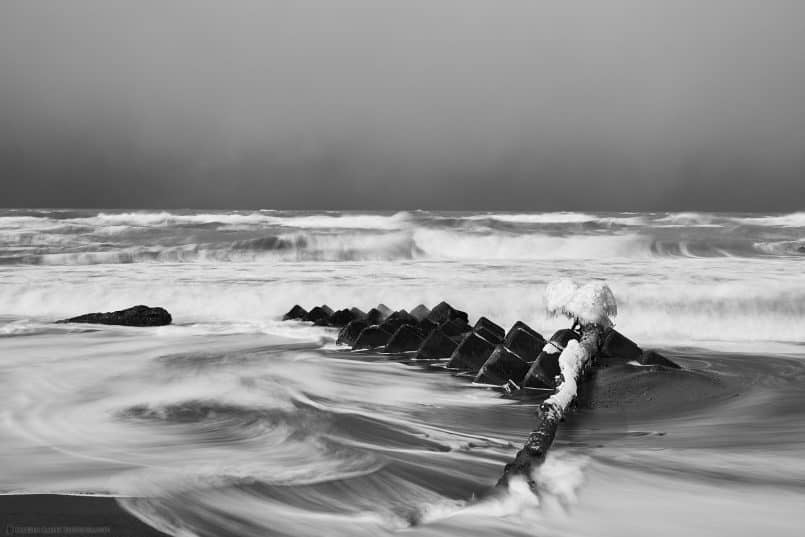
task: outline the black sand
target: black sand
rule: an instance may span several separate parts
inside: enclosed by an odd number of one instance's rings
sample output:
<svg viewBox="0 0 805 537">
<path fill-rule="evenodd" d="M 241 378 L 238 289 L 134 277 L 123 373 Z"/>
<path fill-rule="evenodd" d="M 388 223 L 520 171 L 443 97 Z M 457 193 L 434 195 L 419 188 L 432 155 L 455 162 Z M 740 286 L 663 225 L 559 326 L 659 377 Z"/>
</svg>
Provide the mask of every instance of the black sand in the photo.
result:
<svg viewBox="0 0 805 537">
<path fill-rule="evenodd" d="M 164 533 L 158 531 L 145 524 L 121 508 L 115 498 L 77 495 L 30 494 L 28 495 L 8 495 L 0 496 L 0 524 L 5 535 L 92 537 L 165 537 Z"/>
</svg>

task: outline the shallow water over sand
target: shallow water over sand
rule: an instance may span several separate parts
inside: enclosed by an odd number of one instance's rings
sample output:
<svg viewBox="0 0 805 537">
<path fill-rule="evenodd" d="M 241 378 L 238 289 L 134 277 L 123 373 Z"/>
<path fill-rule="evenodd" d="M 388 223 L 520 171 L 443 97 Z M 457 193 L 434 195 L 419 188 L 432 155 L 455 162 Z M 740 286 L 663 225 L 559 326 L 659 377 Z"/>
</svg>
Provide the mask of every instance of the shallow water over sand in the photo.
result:
<svg viewBox="0 0 805 537">
<path fill-rule="evenodd" d="M 349 215 L 251 213 L 100 215 L 96 213 L 0 216 L 5 263 L 0 268 L 0 373 L 5 399 L 0 411 L 0 491 L 115 494 L 126 509 L 151 525 L 175 535 L 375 535 L 399 532 L 428 535 L 716 535 L 799 535 L 805 519 L 805 418 L 805 270 L 795 249 L 771 254 L 753 243 L 797 243 L 804 231 L 794 215 L 764 217 L 747 215 Z M 537 477 L 539 498 L 516 487 L 504 495 L 475 502 L 494 483 L 530 430 L 537 401 L 506 399 L 496 391 L 472 386 L 467 379 L 378 356 L 336 351 L 331 330 L 276 321 L 293 303 L 370 306 L 381 301 L 396 309 L 447 299 L 476 317 L 486 315 L 506 326 L 521 318 L 545 334 L 567 323 L 545 315 L 542 295 L 546 282 L 559 276 L 607 279 L 619 301 L 618 329 L 644 345 L 657 347 L 684 366 L 684 371 L 656 371 L 628 366 L 600 371 L 585 388 L 586 398 L 562 427 L 550 456 Z M 138 304 L 163 305 L 174 314 L 175 326 L 148 329 L 55 325 L 51 321 L 74 314 Z M 305 234 L 305 244 L 259 251 L 254 239 L 284 233 Z M 397 235 L 412 236 L 418 250 L 400 250 Z M 590 257 L 570 244 L 602 246 Z M 438 252 L 430 239 L 451 236 Z"/>
</svg>

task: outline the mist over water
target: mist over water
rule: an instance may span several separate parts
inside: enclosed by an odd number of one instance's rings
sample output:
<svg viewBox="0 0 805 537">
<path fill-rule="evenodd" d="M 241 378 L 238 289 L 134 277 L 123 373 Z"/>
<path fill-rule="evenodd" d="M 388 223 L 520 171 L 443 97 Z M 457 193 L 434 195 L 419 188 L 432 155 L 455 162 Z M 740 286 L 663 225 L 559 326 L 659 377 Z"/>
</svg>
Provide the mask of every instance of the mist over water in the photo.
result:
<svg viewBox="0 0 805 537">
<path fill-rule="evenodd" d="M 302 0 L 287 2 L 141 1 L 110 4 L 104 0 L 72 0 L 69 12 L 56 3 L 7 0 L 0 3 L 0 113 L 5 127 L 0 134 L 0 167 L 5 207 L 256 207 L 334 209 L 380 208 L 574 210 L 723 210 L 789 211 L 802 209 L 805 132 L 805 66 L 801 59 L 805 29 L 805 6 L 797 0 L 674 0 L 580 0 L 570 3 L 535 0 L 509 0 L 504 5 L 486 0 Z"/>
<path fill-rule="evenodd" d="M 622 213 L 167 211 L 34 210 L 0 211 L 0 374 L 5 390 L 0 416 L 0 491 L 112 494 L 132 515 L 173 535 L 472 535 L 713 535 L 800 534 L 803 485 L 805 346 L 805 218 L 802 214 Z M 507 328 L 521 319 L 546 335 L 568 323 L 545 314 L 544 285 L 558 276 L 607 280 L 618 300 L 617 328 L 642 345 L 656 347 L 686 369 L 666 372 L 641 389 L 654 395 L 636 404 L 582 407 L 564 422 L 550 456 L 537 475 L 537 497 L 517 483 L 505 494 L 475 502 L 494 483 L 531 428 L 537 401 L 517 401 L 449 374 L 429 371 L 381 356 L 335 350 L 334 330 L 278 320 L 293 304 L 370 307 L 382 302 L 397 310 L 447 300 L 476 318 L 484 314 Z M 169 309 L 175 324 L 156 328 L 52 324 L 55 320 L 92 311 L 107 311 L 142 303 Z M 596 380 L 619 394 L 630 388 L 613 371 Z"/>
</svg>

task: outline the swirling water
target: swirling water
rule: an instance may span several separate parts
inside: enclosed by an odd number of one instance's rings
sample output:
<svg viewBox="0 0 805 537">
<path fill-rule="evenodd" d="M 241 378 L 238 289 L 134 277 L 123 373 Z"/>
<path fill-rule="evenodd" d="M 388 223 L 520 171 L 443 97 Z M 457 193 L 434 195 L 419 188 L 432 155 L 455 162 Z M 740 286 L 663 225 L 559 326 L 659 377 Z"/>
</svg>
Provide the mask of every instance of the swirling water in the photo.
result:
<svg viewBox="0 0 805 537">
<path fill-rule="evenodd" d="M 805 213 L 778 215 L 681 213 L 361 213 L 6 210 L 0 212 L 0 377 L 5 397 L 0 412 L 0 490 L 7 493 L 42 492 L 110 494 L 141 520 L 174 535 L 379 535 L 399 532 L 436 535 L 540 535 L 749 534 L 798 535 L 805 520 L 805 406 Z M 554 449 L 537 476 L 539 496 L 515 487 L 508 494 L 476 501 L 495 482 L 531 427 L 536 402 L 510 399 L 461 378 L 381 357 L 334 350 L 332 330 L 277 321 L 292 304 L 370 307 L 380 301 L 399 309 L 446 299 L 477 317 L 485 314 L 506 327 L 520 318 L 544 333 L 563 327 L 564 321 L 546 316 L 542 293 L 547 282 L 558 276 L 607 279 L 619 302 L 618 328 L 641 344 L 658 348 L 685 366 L 685 371 L 646 379 L 628 371 L 610 371 L 598 380 L 603 399 L 582 408 L 561 427 Z M 174 326 L 145 329 L 54 324 L 54 320 L 80 313 L 116 309 L 140 303 L 165 306 L 174 315 Z"/>
</svg>

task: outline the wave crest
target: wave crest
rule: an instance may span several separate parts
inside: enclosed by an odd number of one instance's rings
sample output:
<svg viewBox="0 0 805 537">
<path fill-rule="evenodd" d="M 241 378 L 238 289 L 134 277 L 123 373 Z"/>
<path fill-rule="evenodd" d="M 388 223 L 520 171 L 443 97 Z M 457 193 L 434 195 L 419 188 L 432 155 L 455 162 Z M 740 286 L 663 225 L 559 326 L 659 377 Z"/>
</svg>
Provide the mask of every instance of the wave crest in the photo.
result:
<svg viewBox="0 0 805 537">
<path fill-rule="evenodd" d="M 410 215 L 404 211 L 391 215 L 353 214 L 327 214 L 301 215 L 283 214 L 272 211 L 212 213 L 176 214 L 178 213 L 162 212 L 100 213 L 96 216 L 76 219 L 75 222 L 100 226 L 115 225 L 150 226 L 165 226 L 186 224 L 205 225 L 203 224 L 240 225 L 270 225 L 283 227 L 317 229 L 398 229 L 404 226 Z"/>
<path fill-rule="evenodd" d="M 762 216 L 741 218 L 737 220 L 744 225 L 762 226 L 783 227 L 789 228 L 792 227 L 805 227 L 805 212 L 796 212 L 791 214 L 772 216 Z"/>
<path fill-rule="evenodd" d="M 51 248 L 44 244 L 34 247 L 9 250 L 6 256 L 0 258 L 0 264 L 80 265 L 105 264 L 158 263 L 309 261 L 385 261 L 418 259 L 425 260 L 488 261 L 618 259 L 641 259 L 651 257 L 752 257 L 760 255 L 791 256 L 805 254 L 805 241 L 750 242 L 724 239 L 720 241 L 710 240 L 658 239 L 646 233 L 553 235 L 541 233 L 507 233 L 488 231 L 462 231 L 419 228 L 409 231 L 381 232 L 302 232 L 254 237 L 240 240 L 176 245 L 120 247 L 113 243 L 98 243 L 99 250 L 84 242 L 54 242 Z M 52 249 L 73 251 L 48 253 Z"/>
<path fill-rule="evenodd" d="M 754 248 L 763 253 L 771 255 L 786 256 L 798 256 L 805 255 L 805 239 L 794 241 L 783 241 L 761 242 L 754 243 Z"/>
<path fill-rule="evenodd" d="M 460 233 L 447 231 L 429 230 L 418 230 L 414 235 L 416 244 L 426 257 L 437 259 L 478 260 L 495 260 L 508 259 L 517 260 L 540 259 L 581 259 L 623 257 L 641 257 L 650 255 L 652 238 L 637 234 L 611 235 L 587 235 L 553 236 L 542 234 L 509 235 L 501 234 Z"/>
</svg>

